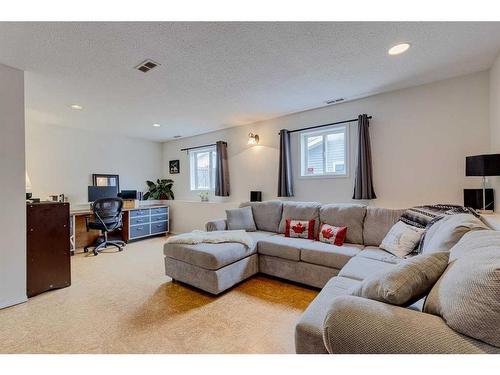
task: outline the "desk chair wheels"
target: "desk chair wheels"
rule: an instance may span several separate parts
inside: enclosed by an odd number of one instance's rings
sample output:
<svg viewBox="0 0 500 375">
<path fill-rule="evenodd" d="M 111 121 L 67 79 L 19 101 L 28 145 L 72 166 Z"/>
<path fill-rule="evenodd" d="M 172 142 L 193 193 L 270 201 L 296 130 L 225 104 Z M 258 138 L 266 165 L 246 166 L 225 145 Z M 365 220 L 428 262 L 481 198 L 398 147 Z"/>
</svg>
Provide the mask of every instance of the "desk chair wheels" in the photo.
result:
<svg viewBox="0 0 500 375">
<path fill-rule="evenodd" d="M 93 252 L 94 256 L 97 256 L 101 250 L 105 249 L 109 246 L 113 246 L 119 249 L 117 250 L 119 251 L 123 251 L 123 249 L 126 245 L 124 241 L 118 240 L 108 240 L 108 233 L 104 231 L 103 235 L 98 238 L 93 245 L 85 246 L 84 248 L 84 252 L 87 253 L 89 252 L 89 248 L 93 248 Z"/>
</svg>

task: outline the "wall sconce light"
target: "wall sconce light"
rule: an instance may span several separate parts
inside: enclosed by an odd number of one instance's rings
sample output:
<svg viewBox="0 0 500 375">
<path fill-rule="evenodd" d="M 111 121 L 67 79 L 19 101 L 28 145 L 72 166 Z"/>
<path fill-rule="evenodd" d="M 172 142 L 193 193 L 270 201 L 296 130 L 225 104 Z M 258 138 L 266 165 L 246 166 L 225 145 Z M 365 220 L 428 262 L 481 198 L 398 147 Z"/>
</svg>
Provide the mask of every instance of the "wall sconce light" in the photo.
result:
<svg viewBox="0 0 500 375">
<path fill-rule="evenodd" d="M 248 136 L 248 144 L 251 145 L 255 145 L 259 143 L 259 136 L 257 134 L 249 133 Z"/>
</svg>

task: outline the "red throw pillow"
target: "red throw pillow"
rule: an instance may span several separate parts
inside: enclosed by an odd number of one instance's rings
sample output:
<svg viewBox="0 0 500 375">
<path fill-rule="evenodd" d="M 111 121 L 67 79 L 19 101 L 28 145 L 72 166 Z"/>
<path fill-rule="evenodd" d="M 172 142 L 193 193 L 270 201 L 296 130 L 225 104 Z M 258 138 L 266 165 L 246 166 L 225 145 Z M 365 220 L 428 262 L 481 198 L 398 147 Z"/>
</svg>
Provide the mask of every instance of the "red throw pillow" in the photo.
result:
<svg viewBox="0 0 500 375">
<path fill-rule="evenodd" d="M 322 223 L 319 230 L 318 239 L 319 241 L 339 246 L 342 246 L 345 240 L 347 232 L 347 227 L 337 227 L 324 223 Z"/>
<path fill-rule="evenodd" d="M 286 237 L 299 238 L 314 239 L 314 232 L 315 220 L 300 220 L 286 219 L 286 224 L 285 235 Z"/>
</svg>

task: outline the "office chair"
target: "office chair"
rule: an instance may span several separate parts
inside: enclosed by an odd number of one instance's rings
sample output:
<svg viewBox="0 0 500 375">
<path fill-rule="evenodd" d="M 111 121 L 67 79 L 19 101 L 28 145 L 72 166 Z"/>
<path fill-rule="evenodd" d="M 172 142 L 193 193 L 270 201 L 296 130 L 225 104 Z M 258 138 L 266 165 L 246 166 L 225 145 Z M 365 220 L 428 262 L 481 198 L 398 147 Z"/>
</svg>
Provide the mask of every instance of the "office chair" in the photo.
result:
<svg viewBox="0 0 500 375">
<path fill-rule="evenodd" d="M 90 247 L 94 247 L 93 252 L 95 256 L 103 249 L 109 245 L 117 247 L 121 252 L 126 242 L 119 240 L 108 240 L 108 232 L 121 228 L 123 224 L 122 221 L 122 211 L 123 201 L 119 198 L 101 198 L 92 203 L 93 221 L 89 221 L 89 217 L 86 217 L 86 222 L 87 230 L 92 229 L 100 230 L 102 234 L 92 245 L 84 247 L 84 252 L 88 252 Z"/>
</svg>

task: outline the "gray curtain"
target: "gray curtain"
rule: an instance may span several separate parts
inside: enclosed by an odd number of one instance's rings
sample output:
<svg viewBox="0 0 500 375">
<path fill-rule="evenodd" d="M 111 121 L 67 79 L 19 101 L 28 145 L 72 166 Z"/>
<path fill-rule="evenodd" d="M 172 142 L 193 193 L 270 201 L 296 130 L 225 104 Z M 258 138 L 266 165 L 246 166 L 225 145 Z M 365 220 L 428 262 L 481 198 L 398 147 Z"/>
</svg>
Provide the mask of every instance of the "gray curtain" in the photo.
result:
<svg viewBox="0 0 500 375">
<path fill-rule="evenodd" d="M 369 120 L 367 114 L 358 115 L 358 153 L 354 187 L 353 199 L 376 199 L 376 197 L 373 186 L 371 149 L 369 131 Z"/>
<path fill-rule="evenodd" d="M 227 147 L 227 143 L 222 141 L 216 141 L 216 160 L 215 183 L 215 196 L 229 196 L 230 194 L 229 171 L 228 164 Z"/>
<path fill-rule="evenodd" d="M 278 197 L 290 197 L 294 195 L 293 192 L 292 169 L 291 161 L 290 134 L 288 130 L 282 129 L 280 133 L 279 176 L 278 187 Z"/>
</svg>

